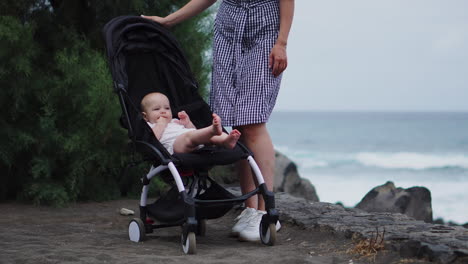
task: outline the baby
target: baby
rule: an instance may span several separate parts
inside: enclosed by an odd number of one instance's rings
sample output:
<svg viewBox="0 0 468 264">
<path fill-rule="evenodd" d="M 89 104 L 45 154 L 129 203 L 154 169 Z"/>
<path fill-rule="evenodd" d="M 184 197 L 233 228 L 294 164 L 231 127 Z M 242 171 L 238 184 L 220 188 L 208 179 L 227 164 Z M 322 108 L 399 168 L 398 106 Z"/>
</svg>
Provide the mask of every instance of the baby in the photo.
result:
<svg viewBox="0 0 468 264">
<path fill-rule="evenodd" d="M 194 126 L 186 112 L 182 111 L 178 113 L 179 119 L 172 119 L 172 114 L 168 98 L 164 94 L 155 92 L 146 95 L 141 102 L 142 113 L 144 118 L 148 123 L 152 129 L 156 137 L 163 145 L 167 149 L 170 154 L 177 153 L 189 153 L 199 148 L 204 144 L 212 144 L 222 146 L 231 149 L 235 147 L 236 143 L 239 139 L 241 134 L 238 130 L 234 129 L 228 134 L 222 132 L 221 120 L 219 116 L 215 114 L 212 115 L 213 117 L 212 125 L 204 128 L 198 129 Z"/>
</svg>

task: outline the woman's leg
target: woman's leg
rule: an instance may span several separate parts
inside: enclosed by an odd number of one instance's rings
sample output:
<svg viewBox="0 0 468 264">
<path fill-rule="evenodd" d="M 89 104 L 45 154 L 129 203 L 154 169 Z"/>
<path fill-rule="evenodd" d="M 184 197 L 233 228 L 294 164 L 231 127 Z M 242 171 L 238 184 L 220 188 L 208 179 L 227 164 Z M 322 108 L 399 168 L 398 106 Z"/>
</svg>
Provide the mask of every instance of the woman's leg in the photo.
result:
<svg viewBox="0 0 468 264">
<path fill-rule="evenodd" d="M 240 141 L 248 147 L 254 154 L 255 159 L 262 173 L 266 185 L 270 191 L 273 191 L 275 160 L 275 154 L 273 145 L 265 123 L 258 124 L 255 124 L 236 127 L 241 133 Z M 242 193 L 246 193 L 253 190 L 256 186 L 250 165 L 244 160 L 238 163 L 238 172 Z M 249 207 L 264 211 L 265 209 L 265 205 L 262 196 L 254 196 L 246 201 L 246 207 Z"/>
</svg>

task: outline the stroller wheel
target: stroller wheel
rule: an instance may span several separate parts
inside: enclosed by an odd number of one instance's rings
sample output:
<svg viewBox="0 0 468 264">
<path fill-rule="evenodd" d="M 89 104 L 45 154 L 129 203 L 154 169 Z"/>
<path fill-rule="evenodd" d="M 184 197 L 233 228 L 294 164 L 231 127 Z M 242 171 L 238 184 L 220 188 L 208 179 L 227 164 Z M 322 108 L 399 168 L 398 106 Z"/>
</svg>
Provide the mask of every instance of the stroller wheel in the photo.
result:
<svg viewBox="0 0 468 264">
<path fill-rule="evenodd" d="M 206 232 L 206 219 L 199 219 L 198 221 L 197 230 L 197 234 L 195 235 L 204 236 L 205 236 Z"/>
<path fill-rule="evenodd" d="M 262 222 L 261 220 L 259 229 L 260 235 L 260 239 L 263 244 L 267 245 L 272 246 L 275 244 L 276 238 L 276 225 L 272 223 L 265 223 L 263 220 Z"/>
<path fill-rule="evenodd" d="M 129 239 L 134 242 L 140 242 L 144 240 L 145 240 L 146 236 L 145 226 L 142 220 L 138 218 L 135 218 L 130 221 L 128 229 L 129 235 Z"/>
<path fill-rule="evenodd" d="M 189 232 L 186 237 L 186 239 L 184 239 L 184 234 L 182 234 L 181 238 L 182 248 L 184 253 L 187 254 L 195 254 L 196 252 L 196 237 L 194 232 Z"/>
</svg>

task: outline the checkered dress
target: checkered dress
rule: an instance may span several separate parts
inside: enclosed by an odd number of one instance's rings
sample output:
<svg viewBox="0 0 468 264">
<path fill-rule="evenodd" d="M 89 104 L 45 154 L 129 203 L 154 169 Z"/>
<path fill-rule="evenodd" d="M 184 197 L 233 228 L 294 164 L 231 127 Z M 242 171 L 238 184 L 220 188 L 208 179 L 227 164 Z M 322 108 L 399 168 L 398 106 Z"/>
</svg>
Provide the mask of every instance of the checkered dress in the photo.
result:
<svg viewBox="0 0 468 264">
<path fill-rule="evenodd" d="M 213 112 L 217 113 L 221 118 L 224 126 L 237 126 L 267 122 L 275 104 L 281 81 L 281 75 L 275 78 L 268 66 L 269 55 L 278 35 L 279 29 L 279 0 L 224 0 L 220 5 L 215 21 L 213 55 L 212 86 L 210 96 L 210 102 Z"/>
</svg>

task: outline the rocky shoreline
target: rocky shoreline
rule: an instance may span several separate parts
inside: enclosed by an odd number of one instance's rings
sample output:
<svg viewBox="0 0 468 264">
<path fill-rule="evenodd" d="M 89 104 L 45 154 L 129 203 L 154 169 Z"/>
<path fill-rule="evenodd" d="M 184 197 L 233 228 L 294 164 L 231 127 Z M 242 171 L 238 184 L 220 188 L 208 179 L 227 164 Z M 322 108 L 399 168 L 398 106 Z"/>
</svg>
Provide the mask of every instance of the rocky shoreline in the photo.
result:
<svg viewBox="0 0 468 264">
<path fill-rule="evenodd" d="M 439 263 L 468 263 L 468 229 L 460 226 L 451 226 L 428 223 L 399 213 L 369 212 L 355 208 L 346 208 L 340 205 L 323 202 L 314 202 L 282 192 L 276 192 L 275 197 L 276 206 L 280 213 L 280 220 L 290 222 L 305 229 L 330 232 L 346 239 L 362 240 L 367 239 L 375 239 L 378 233 L 381 238 L 383 236 L 384 249 L 398 252 L 401 258 L 417 258 Z M 239 188 L 230 188 L 230 191 L 238 195 L 241 194 Z"/>
<path fill-rule="evenodd" d="M 281 218 L 308 229 L 315 229 L 333 232 L 347 239 L 375 239 L 377 235 L 384 236 L 384 245 L 386 249 L 398 252 L 402 258 L 420 258 L 439 263 L 468 263 L 468 229 L 461 226 L 447 225 L 432 222 L 432 215 L 430 191 L 423 187 L 415 187 L 407 189 L 397 188 L 392 182 L 388 182 L 371 190 L 356 208 L 348 208 L 335 204 L 320 202 L 313 185 L 307 180 L 301 178 L 298 173 L 296 165 L 285 156 L 276 152 L 276 170 L 275 179 L 276 205 L 281 213 Z M 225 177 L 230 179 L 229 183 L 235 182 L 236 175 Z"/>
<path fill-rule="evenodd" d="M 303 227 L 330 231 L 341 234 L 347 239 L 358 238 L 374 238 L 377 230 L 384 233 L 385 248 L 398 252 L 402 258 L 414 257 L 423 258 L 440 263 L 468 263 L 468 229 L 457 226 L 438 225 L 416 220 L 403 214 L 395 213 L 369 213 L 359 209 L 351 208 L 345 208 L 339 205 L 321 202 L 310 202 L 304 199 L 293 197 L 285 193 L 276 193 L 276 204 L 281 213 L 283 219 L 293 222 Z"/>
<path fill-rule="evenodd" d="M 371 190 L 355 208 L 345 208 L 339 205 L 321 202 L 316 195 L 315 189 L 312 184 L 306 182 L 304 187 L 304 180 L 300 180 L 295 164 L 282 154 L 277 153 L 277 163 L 275 181 L 280 183 L 274 187 L 279 191 L 290 191 L 294 197 L 285 193 L 276 193 L 277 205 L 283 217 L 306 228 L 318 228 L 342 234 L 347 238 L 373 239 L 379 234 L 384 236 L 385 248 L 398 252 L 402 258 L 412 257 L 421 258 L 440 263 L 468 263 L 468 229 L 458 226 L 451 226 L 432 223 L 432 215 L 430 191 L 422 187 L 415 187 L 407 190 L 396 188 L 392 182 L 388 182 Z M 305 199 L 298 198 L 304 190 L 312 190 L 315 197 L 301 196 Z M 276 186 L 285 186 L 293 186 L 286 190 Z M 297 184 L 286 184 L 293 181 Z"/>
<path fill-rule="evenodd" d="M 407 189 L 396 188 L 392 182 L 388 182 L 375 188 L 369 192 L 355 208 L 346 208 L 334 204 L 318 202 L 318 197 L 312 199 L 307 196 L 301 196 L 305 199 L 294 197 L 285 193 L 278 193 L 276 197 L 278 207 L 285 218 L 305 227 L 323 229 L 343 234 L 347 238 L 356 238 L 373 239 L 379 232 L 384 235 L 385 248 L 399 252 L 402 258 L 410 257 L 423 258 L 440 263 L 468 263 L 468 229 L 460 226 L 451 226 L 432 223 L 432 215 L 430 191 L 423 187 L 415 187 Z M 296 188 L 290 188 L 292 195 L 300 197 L 303 190 L 314 190 L 312 194 L 316 196 L 315 188 L 306 183 L 301 187 L 297 187 L 298 183 L 304 184 L 304 180 L 301 180 L 294 163 L 282 154 L 277 153 L 277 174 L 274 179 L 281 184 L 289 182 L 296 182 Z"/>
</svg>

